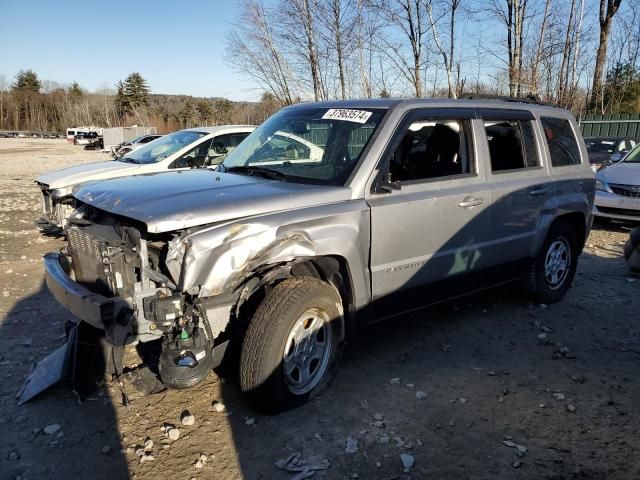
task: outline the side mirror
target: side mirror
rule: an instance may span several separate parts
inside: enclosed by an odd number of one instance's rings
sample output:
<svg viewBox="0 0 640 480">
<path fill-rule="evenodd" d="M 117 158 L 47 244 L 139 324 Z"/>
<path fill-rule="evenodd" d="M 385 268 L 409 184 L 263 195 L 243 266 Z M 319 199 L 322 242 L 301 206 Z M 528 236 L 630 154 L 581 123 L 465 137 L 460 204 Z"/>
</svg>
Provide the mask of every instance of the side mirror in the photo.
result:
<svg viewBox="0 0 640 480">
<path fill-rule="evenodd" d="M 375 184 L 374 191 L 376 193 L 391 193 L 395 190 L 400 190 L 401 188 L 400 183 L 392 179 L 392 176 L 390 172 L 385 172 Z"/>
</svg>

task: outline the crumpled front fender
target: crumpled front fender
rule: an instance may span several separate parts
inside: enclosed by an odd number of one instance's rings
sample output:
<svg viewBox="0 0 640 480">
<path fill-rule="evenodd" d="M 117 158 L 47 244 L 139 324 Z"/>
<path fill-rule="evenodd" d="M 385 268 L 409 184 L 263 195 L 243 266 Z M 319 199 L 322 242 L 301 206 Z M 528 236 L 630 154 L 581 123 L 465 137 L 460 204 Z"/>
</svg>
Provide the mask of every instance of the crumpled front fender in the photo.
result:
<svg viewBox="0 0 640 480">
<path fill-rule="evenodd" d="M 195 286 L 200 286 L 199 296 L 204 297 L 218 295 L 231 290 L 241 283 L 248 273 L 258 266 L 290 261 L 296 258 L 313 256 L 317 253 L 314 244 L 304 232 L 295 229 L 271 227 L 260 223 L 252 224 L 243 223 L 224 227 L 207 229 L 175 240 L 170 243 L 166 265 L 181 291 L 186 291 Z"/>
<path fill-rule="evenodd" d="M 242 219 L 232 222 L 220 223 L 196 230 L 188 230 L 177 236 L 169 243 L 166 265 L 179 289 L 204 297 L 233 293 L 246 279 L 268 267 L 308 258 L 330 256 L 344 259 L 353 291 L 353 301 L 356 309 L 365 305 L 371 300 L 369 266 L 370 218 L 368 205 L 362 200 L 320 205 L 312 208 L 284 211 L 273 214 Z"/>
</svg>

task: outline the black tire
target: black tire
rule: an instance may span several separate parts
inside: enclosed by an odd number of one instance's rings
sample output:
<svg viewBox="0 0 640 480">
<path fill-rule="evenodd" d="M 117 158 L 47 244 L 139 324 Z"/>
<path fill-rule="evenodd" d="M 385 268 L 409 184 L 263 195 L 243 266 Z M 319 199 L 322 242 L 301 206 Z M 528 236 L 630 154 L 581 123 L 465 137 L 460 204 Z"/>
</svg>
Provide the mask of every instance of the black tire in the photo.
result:
<svg viewBox="0 0 640 480">
<path fill-rule="evenodd" d="M 559 301 L 565 296 L 573 281 L 577 267 L 578 255 L 578 248 L 575 231 L 566 223 L 557 223 L 552 225 L 540 250 L 531 265 L 527 279 L 526 289 L 529 296 L 534 300 L 541 303 L 554 303 Z M 567 267 L 557 279 L 557 283 L 553 281 L 553 273 L 550 280 L 546 267 L 549 256 L 558 251 L 559 244 L 568 249 L 566 259 L 569 263 Z"/>
<path fill-rule="evenodd" d="M 640 227 L 635 227 L 635 228 L 631 230 L 629 239 L 632 245 L 636 247 L 640 246 Z"/>
<path fill-rule="evenodd" d="M 244 338 L 240 355 L 240 386 L 255 409 L 270 414 L 278 413 L 301 405 L 328 386 L 336 370 L 342 346 L 342 311 L 341 300 L 337 291 L 327 283 L 311 277 L 298 277 L 285 280 L 275 286 L 266 296 L 254 313 Z M 289 374 L 285 375 L 285 365 L 295 364 L 296 360 L 307 362 L 309 357 L 315 357 L 316 351 L 322 351 L 322 360 L 313 359 L 309 361 L 312 381 L 295 385 L 295 367 Z M 303 331 L 312 325 L 321 325 L 313 334 Z M 310 310 L 318 315 L 313 319 L 306 319 Z M 301 343 L 294 338 L 297 332 L 302 332 Z M 303 374 L 299 368 L 297 376 L 300 380 Z M 285 358 L 285 348 L 287 347 L 289 359 Z M 312 350 L 305 350 L 310 342 Z M 319 346 L 324 339 L 326 346 Z"/>
<path fill-rule="evenodd" d="M 630 239 L 625 242 L 625 243 L 623 247 L 623 253 L 625 260 L 629 260 L 630 257 L 633 252 L 637 248 L 633 243 L 631 239 Z"/>
</svg>

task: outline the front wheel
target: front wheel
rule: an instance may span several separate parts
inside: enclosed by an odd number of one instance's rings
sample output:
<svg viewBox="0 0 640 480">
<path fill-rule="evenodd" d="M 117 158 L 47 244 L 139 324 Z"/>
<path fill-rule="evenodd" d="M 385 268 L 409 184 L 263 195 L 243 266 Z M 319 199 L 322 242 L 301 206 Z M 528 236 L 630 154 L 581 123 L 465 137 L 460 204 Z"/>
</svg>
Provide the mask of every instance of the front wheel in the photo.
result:
<svg viewBox="0 0 640 480">
<path fill-rule="evenodd" d="M 269 292 L 254 314 L 246 333 L 240 354 L 240 382 L 242 391 L 246 393 L 255 409 L 268 413 L 277 413 L 301 405 L 328 384 L 334 372 L 341 347 L 342 311 L 341 300 L 335 288 L 323 281 L 308 277 L 300 277 L 282 281 Z"/>
<path fill-rule="evenodd" d="M 567 224 L 559 223 L 552 226 L 536 258 L 532 263 L 527 281 L 527 292 L 535 300 L 542 303 L 552 303 L 560 301 L 566 294 L 572 283 L 577 268 L 578 250 L 575 233 Z"/>
</svg>

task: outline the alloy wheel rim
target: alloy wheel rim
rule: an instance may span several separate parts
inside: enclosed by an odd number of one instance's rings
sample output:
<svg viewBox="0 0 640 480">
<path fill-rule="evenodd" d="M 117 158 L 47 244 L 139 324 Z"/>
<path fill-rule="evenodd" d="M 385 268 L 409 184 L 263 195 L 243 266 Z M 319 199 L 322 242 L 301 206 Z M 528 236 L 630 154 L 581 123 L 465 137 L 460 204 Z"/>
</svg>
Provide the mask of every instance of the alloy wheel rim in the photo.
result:
<svg viewBox="0 0 640 480">
<path fill-rule="evenodd" d="M 545 258 L 545 279 L 550 289 L 555 290 L 559 289 L 564 284 L 569 272 L 571 264 L 571 254 L 569 242 L 564 238 L 557 238 L 550 245 Z"/>
<path fill-rule="evenodd" d="M 287 387 L 293 394 L 300 395 L 306 394 L 316 387 L 322 378 L 328 366 L 332 345 L 331 327 L 328 316 L 322 309 L 312 308 L 305 311 L 295 322 L 286 341 L 283 356 L 283 368 Z"/>
</svg>

